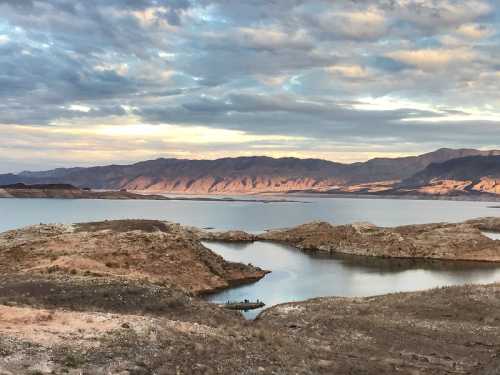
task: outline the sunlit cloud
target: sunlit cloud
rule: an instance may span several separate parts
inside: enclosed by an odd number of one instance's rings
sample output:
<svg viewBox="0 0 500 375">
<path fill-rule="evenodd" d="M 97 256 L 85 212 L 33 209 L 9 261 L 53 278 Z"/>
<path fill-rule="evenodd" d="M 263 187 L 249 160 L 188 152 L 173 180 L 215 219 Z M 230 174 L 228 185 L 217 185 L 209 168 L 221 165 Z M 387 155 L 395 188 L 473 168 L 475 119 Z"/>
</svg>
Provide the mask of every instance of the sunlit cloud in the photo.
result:
<svg viewBox="0 0 500 375">
<path fill-rule="evenodd" d="M 438 69 L 443 69 L 453 64 L 455 65 L 465 63 L 471 61 L 475 56 L 475 52 L 465 49 L 425 49 L 423 50 L 414 50 L 396 51 L 388 53 L 386 56 L 398 61 L 423 70 L 432 71 Z"/>
<path fill-rule="evenodd" d="M 167 143 L 188 144 L 212 144 L 216 143 L 223 144 L 239 144 L 264 141 L 267 142 L 277 142 L 300 141 L 305 140 L 305 137 L 295 137 L 283 135 L 254 135 L 239 131 L 223 129 L 217 129 L 197 126 L 189 127 L 170 125 L 133 124 L 121 126 L 116 125 L 99 127 L 95 130 L 96 134 L 121 138 L 127 138 L 129 137 L 146 139 L 150 138 L 159 139 Z"/>
<path fill-rule="evenodd" d="M 457 27 L 457 32 L 461 35 L 471 39 L 480 39 L 488 37 L 493 35 L 495 31 L 492 27 L 479 24 L 464 24 Z"/>
<path fill-rule="evenodd" d="M 363 67 L 358 65 L 334 65 L 325 69 L 334 75 L 352 79 L 360 79 L 369 77 L 370 73 Z"/>
</svg>

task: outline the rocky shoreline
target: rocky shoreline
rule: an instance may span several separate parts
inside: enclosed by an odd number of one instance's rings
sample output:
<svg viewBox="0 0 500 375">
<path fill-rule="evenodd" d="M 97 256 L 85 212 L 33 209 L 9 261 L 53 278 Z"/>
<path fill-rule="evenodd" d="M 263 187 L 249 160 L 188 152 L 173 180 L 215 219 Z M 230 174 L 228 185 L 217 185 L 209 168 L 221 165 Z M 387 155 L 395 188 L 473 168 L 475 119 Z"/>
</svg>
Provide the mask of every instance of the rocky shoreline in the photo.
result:
<svg viewBox="0 0 500 375">
<path fill-rule="evenodd" d="M 18 184 L 10 186 L 0 186 L 0 198 L 19 198 L 28 199 L 33 198 L 56 199 L 98 199 L 121 200 L 149 200 L 180 201 L 228 202 L 243 202 L 266 203 L 283 203 L 287 202 L 302 203 L 309 203 L 309 202 L 285 199 L 241 199 L 226 197 L 200 197 L 168 196 L 144 192 L 135 192 L 122 190 L 118 191 L 110 190 L 103 191 L 99 190 L 82 189 L 69 185 L 62 184 L 46 185 L 31 185 Z"/>
<path fill-rule="evenodd" d="M 272 230 L 259 234 L 251 234 L 241 231 L 217 232 L 199 232 L 200 239 L 211 241 L 240 242 L 265 241 L 270 241 L 282 243 L 307 251 L 334 253 L 374 257 L 424 259 L 463 261 L 500 262 L 500 241 L 489 238 L 483 232 L 500 233 L 500 217 L 487 217 L 467 221 L 462 223 L 442 223 L 409 225 L 391 228 L 379 227 L 369 223 L 357 223 L 341 225 L 335 225 L 325 222 L 314 222 L 290 228 Z"/>
<path fill-rule="evenodd" d="M 88 189 L 81 189 L 71 185 L 65 184 L 27 185 L 23 184 L 0 186 L 0 198 L 26 198 L 24 199 L 35 198 L 64 199 L 104 199 L 127 200 L 164 200 L 168 198 L 161 195 L 146 195 L 138 194 L 126 191 L 96 191 Z"/>
<path fill-rule="evenodd" d="M 122 220 L 64 225 L 37 225 L 0 234 L 0 373 L 5 374 L 248 374 L 444 374 L 457 373 L 494 374 L 500 367 L 500 285 L 451 287 L 413 293 L 402 293 L 366 298 L 319 298 L 302 302 L 279 305 L 266 310 L 254 321 L 247 321 L 238 313 L 204 301 L 200 295 L 264 277 L 267 272 L 251 265 L 229 263 L 202 245 L 201 240 L 248 241 L 280 238 L 296 244 L 314 244 L 312 233 L 317 231 L 319 241 L 330 241 L 332 233 L 351 233 L 357 245 L 379 238 L 381 243 L 397 234 L 406 238 L 433 238 L 442 232 L 456 237 L 458 230 L 476 241 L 481 230 L 497 231 L 500 218 L 483 218 L 460 224 L 434 224 L 388 229 L 356 224 L 342 227 L 315 223 L 289 230 L 253 235 L 238 231 L 214 232 L 156 220 Z M 481 239 L 479 247 L 489 243 Z M 456 244 L 465 238 L 457 237 Z"/>
</svg>

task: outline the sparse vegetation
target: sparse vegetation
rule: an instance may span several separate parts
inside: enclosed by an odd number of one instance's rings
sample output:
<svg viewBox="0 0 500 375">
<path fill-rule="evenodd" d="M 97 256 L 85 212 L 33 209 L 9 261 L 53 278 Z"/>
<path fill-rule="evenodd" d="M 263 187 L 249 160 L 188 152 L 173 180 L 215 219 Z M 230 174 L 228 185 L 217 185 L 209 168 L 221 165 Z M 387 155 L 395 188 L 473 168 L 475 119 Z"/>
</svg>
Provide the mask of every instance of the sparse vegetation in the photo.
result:
<svg viewBox="0 0 500 375">
<path fill-rule="evenodd" d="M 279 305 L 265 311 L 254 321 L 245 321 L 240 314 L 203 301 L 185 288 L 187 280 L 177 276 L 178 269 L 155 263 L 167 278 L 158 282 L 149 278 L 124 277 L 89 269 L 87 275 L 78 268 L 88 263 L 74 262 L 68 272 L 62 267 L 49 274 L 37 271 L 19 272 L 28 261 L 24 246 L 30 247 L 30 254 L 40 263 L 51 254 L 58 254 L 57 259 L 75 253 L 68 244 L 77 244 L 94 261 L 109 269 L 108 254 L 114 254 L 118 266 L 113 270 L 150 270 L 138 267 L 150 251 L 149 262 L 156 262 L 164 254 L 176 254 L 179 244 L 193 246 L 194 259 L 203 259 L 200 263 L 192 262 L 182 268 L 190 277 L 203 280 L 206 248 L 198 246 L 198 239 L 185 239 L 176 227 L 167 227 L 164 231 L 120 230 L 120 223 L 108 223 L 94 226 L 94 231 L 79 231 L 75 234 L 66 227 L 36 227 L 36 241 L 30 241 L 32 229 L 0 235 L 0 244 L 13 243 L 20 256 L 12 263 L 12 258 L 0 260 L 0 372 L 19 374 L 53 373 L 58 374 L 243 374 L 371 374 L 414 373 L 434 375 L 455 373 L 488 374 L 500 367 L 500 285 L 441 288 L 419 293 L 403 293 L 367 298 L 320 298 L 298 303 Z M 215 255 L 207 259 L 212 278 L 248 270 L 247 265 L 227 266 Z M 89 244 L 98 244 L 101 251 L 94 253 Z M 143 237 L 151 238 L 151 242 L 142 242 Z M 166 233 L 176 237 L 171 242 Z M 81 242 L 73 242 L 74 236 Z M 79 256 L 85 253 L 77 249 Z"/>
</svg>

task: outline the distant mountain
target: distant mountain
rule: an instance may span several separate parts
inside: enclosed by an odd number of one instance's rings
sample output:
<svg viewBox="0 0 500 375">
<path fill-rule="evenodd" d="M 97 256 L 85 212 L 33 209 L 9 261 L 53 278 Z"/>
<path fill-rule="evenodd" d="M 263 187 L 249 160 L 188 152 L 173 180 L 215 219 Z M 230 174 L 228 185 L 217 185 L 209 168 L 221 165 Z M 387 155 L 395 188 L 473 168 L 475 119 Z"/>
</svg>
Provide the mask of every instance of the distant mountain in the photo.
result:
<svg viewBox="0 0 500 375">
<path fill-rule="evenodd" d="M 448 194 L 460 192 L 469 193 L 481 193 L 500 194 L 500 155 L 492 155 L 490 156 L 472 156 L 454 159 L 441 163 L 432 163 L 423 170 L 411 177 L 402 181 L 397 187 L 401 189 L 415 189 L 420 192 L 426 192 L 432 194 Z"/>
<path fill-rule="evenodd" d="M 441 163 L 450 160 L 471 156 L 481 156 L 500 155 L 500 150 L 483 151 L 472 149 L 455 149 L 443 148 L 435 151 L 417 156 L 396 158 L 375 158 L 362 163 L 356 163 L 351 165 L 356 168 L 351 173 L 350 183 L 364 183 L 377 181 L 396 180 L 400 180 L 408 178 L 421 171 L 431 164 L 436 163 Z"/>
<path fill-rule="evenodd" d="M 402 185 L 407 186 L 419 186 L 427 184 L 434 180 L 467 180 L 478 181 L 484 177 L 500 179 L 500 155 L 494 156 L 472 156 L 454 159 L 441 163 L 432 163 L 423 170 L 417 173 L 413 177 L 403 180 Z"/>
<path fill-rule="evenodd" d="M 255 157 L 243 157 L 208 160 L 158 159 L 127 165 L 114 165 L 84 168 L 61 168 L 40 172 L 31 172 L 27 171 L 16 174 L 0 175 L 0 185 L 19 183 L 36 184 L 45 183 L 66 183 L 81 187 L 89 187 L 95 189 L 120 189 L 201 194 L 217 193 L 236 194 L 240 193 L 279 192 L 302 190 L 324 191 L 334 188 L 385 181 L 396 181 L 405 180 L 426 169 L 429 165 L 469 156 L 485 156 L 500 155 L 500 151 L 482 151 L 470 149 L 441 149 L 433 152 L 414 157 L 392 158 L 377 158 L 362 163 L 344 164 L 318 159 L 311 159 Z"/>
</svg>

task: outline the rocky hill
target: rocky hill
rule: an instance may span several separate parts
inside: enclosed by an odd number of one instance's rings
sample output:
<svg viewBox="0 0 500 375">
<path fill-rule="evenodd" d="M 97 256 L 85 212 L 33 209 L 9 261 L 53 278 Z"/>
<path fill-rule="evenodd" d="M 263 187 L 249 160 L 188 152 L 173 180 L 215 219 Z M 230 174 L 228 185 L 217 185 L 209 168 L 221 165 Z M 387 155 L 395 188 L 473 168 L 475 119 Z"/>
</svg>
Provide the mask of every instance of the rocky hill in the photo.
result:
<svg viewBox="0 0 500 375">
<path fill-rule="evenodd" d="M 403 180 L 399 187 L 401 189 L 408 189 L 430 194 L 473 193 L 481 193 L 500 194 L 500 156 L 496 155 L 489 156 L 472 156 L 454 159 L 441 163 L 433 163 L 410 178 Z"/>
<path fill-rule="evenodd" d="M 185 291 L 195 294 L 207 293 L 231 286 L 255 281 L 265 276 L 266 272 L 253 266 L 228 262 L 202 245 L 197 232 L 173 223 L 151 220 L 116 220 L 114 221 L 94 222 L 69 225 L 37 225 L 18 230 L 9 231 L 0 234 L 0 275 L 13 274 L 78 276 L 85 277 L 101 277 L 111 280 L 148 282 L 157 285 L 173 285 Z"/>
<path fill-rule="evenodd" d="M 384 181 L 397 181 L 409 178 L 432 164 L 472 155 L 500 155 L 500 151 L 482 151 L 470 149 L 441 149 L 433 152 L 413 157 L 393 158 L 377 158 L 362 163 L 344 164 L 318 159 L 312 159 L 253 157 L 226 158 L 214 160 L 198 160 L 160 159 L 141 162 L 129 165 L 114 165 L 85 168 L 62 168 L 40 172 L 26 172 L 0 175 L 0 184 L 27 183 L 31 184 L 50 183 L 66 183 L 81 187 L 90 187 L 96 189 L 124 189 L 163 192 L 192 193 L 196 194 L 280 192 L 309 190 L 322 191 L 341 186 L 347 186 Z"/>
<path fill-rule="evenodd" d="M 375 158 L 363 163 L 356 163 L 352 165 L 355 169 L 351 173 L 350 184 L 361 183 L 365 183 L 377 181 L 400 180 L 406 179 L 423 170 L 428 166 L 434 163 L 442 163 L 451 160 L 471 156 L 481 156 L 500 155 L 500 150 L 483 151 L 472 149 L 453 149 L 444 148 L 431 152 L 417 156 L 396 158 Z"/>
</svg>

